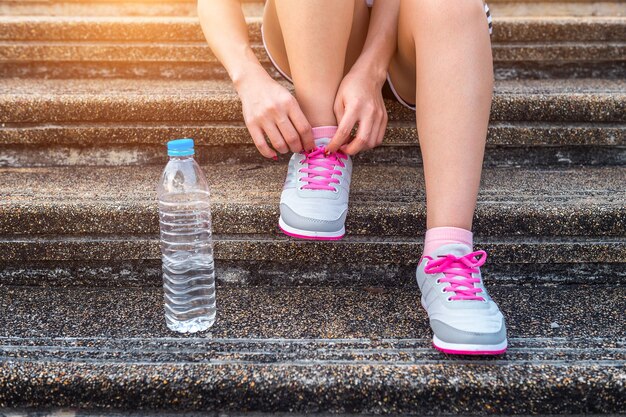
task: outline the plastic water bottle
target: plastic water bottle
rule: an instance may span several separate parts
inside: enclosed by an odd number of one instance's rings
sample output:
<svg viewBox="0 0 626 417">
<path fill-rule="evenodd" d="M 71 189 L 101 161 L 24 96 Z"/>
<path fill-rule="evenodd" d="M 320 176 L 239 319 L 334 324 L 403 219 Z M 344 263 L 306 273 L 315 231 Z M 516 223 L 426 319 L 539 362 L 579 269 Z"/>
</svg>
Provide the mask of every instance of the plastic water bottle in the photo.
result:
<svg viewBox="0 0 626 417">
<path fill-rule="evenodd" d="M 194 143 L 192 139 L 178 139 L 167 142 L 169 161 L 164 169 L 158 189 L 160 229 L 166 324 L 172 330 L 183 333 L 191 333 L 205 330 L 212 326 L 215 320 L 216 310 L 214 259 L 213 254 L 209 189 L 205 176 L 194 159 Z"/>
</svg>

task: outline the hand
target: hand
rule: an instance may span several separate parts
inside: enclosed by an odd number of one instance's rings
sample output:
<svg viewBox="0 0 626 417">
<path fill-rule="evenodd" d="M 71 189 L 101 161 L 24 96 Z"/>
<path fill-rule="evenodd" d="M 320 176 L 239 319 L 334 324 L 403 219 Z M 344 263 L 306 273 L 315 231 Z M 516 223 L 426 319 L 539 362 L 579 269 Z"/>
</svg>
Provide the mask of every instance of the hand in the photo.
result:
<svg viewBox="0 0 626 417">
<path fill-rule="evenodd" d="M 343 79 L 338 90 L 334 105 L 334 112 L 339 125 L 336 133 L 327 147 L 329 153 L 335 152 L 339 148 L 348 155 L 354 155 L 363 150 L 375 148 L 382 142 L 387 124 L 388 118 L 381 91 L 382 84 L 374 81 L 373 77 L 365 71 L 351 70 Z M 348 143 L 351 132 L 357 122 L 358 128 L 355 138 Z"/>
<path fill-rule="evenodd" d="M 268 75 L 261 67 L 259 70 L 236 84 L 241 101 L 244 120 L 256 147 L 262 155 L 268 158 L 277 159 L 276 151 L 283 154 L 289 151 L 298 152 L 305 150 L 311 150 L 315 148 L 311 126 L 291 93 Z M 264 136 L 268 137 L 274 149 L 270 148 Z"/>
</svg>

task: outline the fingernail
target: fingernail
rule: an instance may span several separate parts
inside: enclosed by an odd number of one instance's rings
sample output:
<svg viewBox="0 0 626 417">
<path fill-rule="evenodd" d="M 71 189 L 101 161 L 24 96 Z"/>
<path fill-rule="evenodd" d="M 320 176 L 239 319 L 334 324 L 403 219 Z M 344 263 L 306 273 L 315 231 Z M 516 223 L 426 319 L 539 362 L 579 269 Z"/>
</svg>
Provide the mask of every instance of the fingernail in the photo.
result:
<svg viewBox="0 0 626 417">
<path fill-rule="evenodd" d="M 278 161 L 278 157 L 276 155 L 271 158 L 275 161 Z"/>
</svg>

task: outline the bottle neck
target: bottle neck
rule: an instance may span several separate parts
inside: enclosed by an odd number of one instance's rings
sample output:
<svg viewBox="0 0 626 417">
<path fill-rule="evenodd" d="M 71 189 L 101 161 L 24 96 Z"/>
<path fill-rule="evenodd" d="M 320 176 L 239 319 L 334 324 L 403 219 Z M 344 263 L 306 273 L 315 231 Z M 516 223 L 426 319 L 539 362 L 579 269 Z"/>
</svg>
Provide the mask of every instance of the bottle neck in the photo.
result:
<svg viewBox="0 0 626 417">
<path fill-rule="evenodd" d="M 194 155 L 187 155 L 185 156 L 169 156 L 169 160 L 176 161 L 182 161 L 180 162 L 186 161 L 190 161 L 194 159 L 193 156 Z"/>
</svg>

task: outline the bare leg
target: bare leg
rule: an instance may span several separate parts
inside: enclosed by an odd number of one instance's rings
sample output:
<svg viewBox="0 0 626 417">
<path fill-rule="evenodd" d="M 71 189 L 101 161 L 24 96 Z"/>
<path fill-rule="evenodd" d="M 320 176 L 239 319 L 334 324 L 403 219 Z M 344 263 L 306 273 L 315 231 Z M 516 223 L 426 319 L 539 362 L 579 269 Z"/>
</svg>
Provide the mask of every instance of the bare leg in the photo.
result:
<svg viewBox="0 0 626 417">
<path fill-rule="evenodd" d="M 471 230 L 480 180 L 493 87 L 493 73 L 491 49 L 487 21 L 481 0 L 465 0 L 461 2 L 448 0 L 402 0 L 400 9 L 398 51 L 391 64 L 390 72 L 395 87 L 403 98 L 416 104 L 417 126 L 424 164 L 427 198 L 427 228 L 447 226 Z"/>
<path fill-rule="evenodd" d="M 293 78 L 297 100 L 311 126 L 336 125 L 337 123 L 333 110 L 333 103 L 340 83 L 347 69 L 351 67 L 361 51 L 367 32 L 369 13 L 363 0 L 346 1 L 326 0 L 308 0 L 303 2 L 290 0 L 268 0 L 265 8 L 263 28 L 268 49 L 281 69 Z"/>
</svg>

